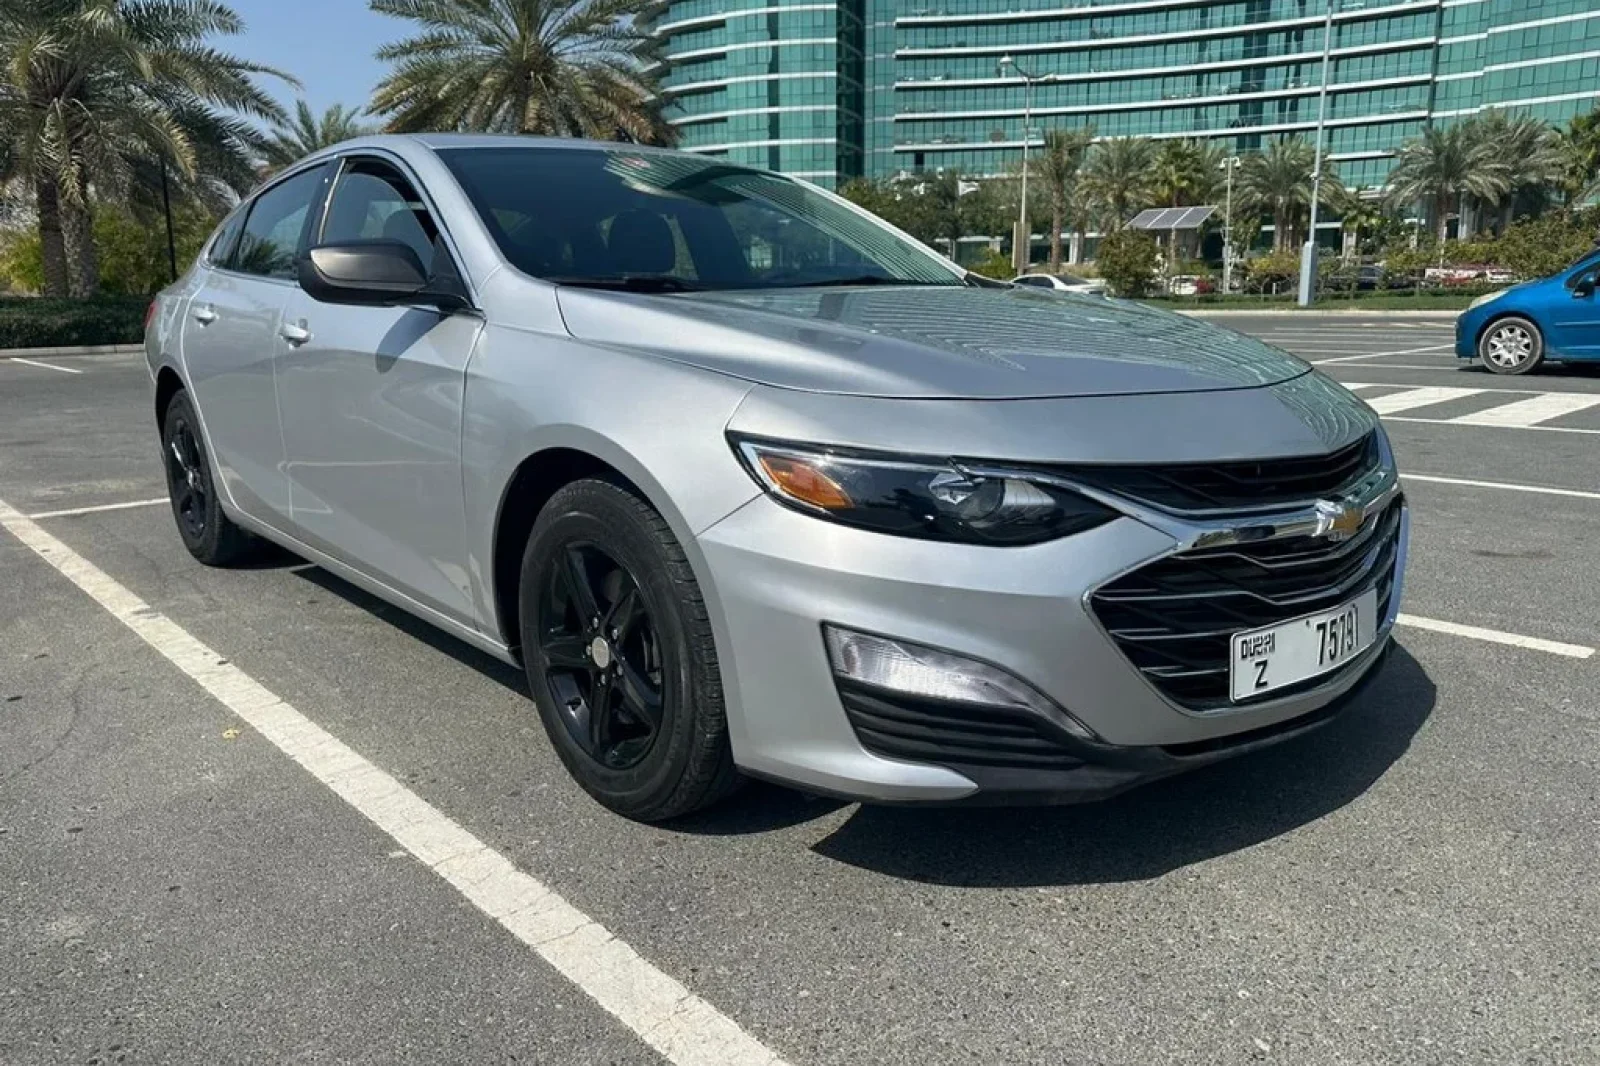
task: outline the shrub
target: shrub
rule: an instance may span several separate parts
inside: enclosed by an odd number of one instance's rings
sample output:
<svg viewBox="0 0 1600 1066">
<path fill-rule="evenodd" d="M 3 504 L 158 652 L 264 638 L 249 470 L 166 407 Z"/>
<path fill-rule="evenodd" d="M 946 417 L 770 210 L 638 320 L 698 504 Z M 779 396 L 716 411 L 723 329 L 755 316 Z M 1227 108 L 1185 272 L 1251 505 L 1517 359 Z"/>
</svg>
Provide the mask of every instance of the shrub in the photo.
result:
<svg viewBox="0 0 1600 1066">
<path fill-rule="evenodd" d="M 1124 229 L 1110 234 L 1103 239 L 1099 247 L 1097 264 L 1100 276 L 1104 278 L 1115 295 L 1127 298 L 1145 297 L 1151 287 L 1161 255 L 1156 241 L 1149 233 Z"/>
<path fill-rule="evenodd" d="M 1010 257 L 987 247 L 981 256 L 971 264 L 969 269 L 974 273 L 987 277 L 1000 280 L 1008 280 L 1016 275 Z"/>
<path fill-rule="evenodd" d="M 0 299 L 0 349 L 136 343 L 142 339 L 144 316 L 149 302 L 148 298 L 107 296 L 89 300 L 59 300 L 28 298 Z"/>
<path fill-rule="evenodd" d="M 1300 252 L 1286 251 L 1254 257 L 1242 264 L 1244 274 L 1243 286 L 1245 292 L 1259 294 L 1292 291 L 1298 283 L 1300 268 Z"/>
</svg>

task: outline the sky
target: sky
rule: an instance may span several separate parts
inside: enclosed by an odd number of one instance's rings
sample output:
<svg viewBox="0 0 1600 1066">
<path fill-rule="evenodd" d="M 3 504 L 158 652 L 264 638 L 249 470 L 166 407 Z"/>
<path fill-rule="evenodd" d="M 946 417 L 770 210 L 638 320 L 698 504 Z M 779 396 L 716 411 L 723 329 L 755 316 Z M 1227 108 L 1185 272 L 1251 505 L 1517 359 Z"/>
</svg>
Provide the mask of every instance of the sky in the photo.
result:
<svg viewBox="0 0 1600 1066">
<path fill-rule="evenodd" d="M 317 113 L 336 103 L 363 108 L 386 67 L 372 57 L 379 45 L 409 36 L 407 24 L 370 12 L 365 0 L 229 0 L 229 5 L 246 22 L 245 34 L 217 39 L 214 44 L 226 51 L 289 73 L 303 83 L 300 91 L 275 78 L 261 78 L 260 85 L 291 110 L 297 95 L 303 95 Z"/>
</svg>

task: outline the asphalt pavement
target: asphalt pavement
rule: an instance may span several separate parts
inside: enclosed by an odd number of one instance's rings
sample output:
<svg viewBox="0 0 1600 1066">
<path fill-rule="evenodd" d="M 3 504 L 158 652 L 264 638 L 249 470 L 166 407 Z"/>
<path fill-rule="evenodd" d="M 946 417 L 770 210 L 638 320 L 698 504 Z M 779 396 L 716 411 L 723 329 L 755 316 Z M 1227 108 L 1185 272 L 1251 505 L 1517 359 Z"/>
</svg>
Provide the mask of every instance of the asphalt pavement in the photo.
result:
<svg viewBox="0 0 1600 1066">
<path fill-rule="evenodd" d="M 0 542 L 0 1063 L 745 1063 L 835 1064 L 1574 1063 L 1600 1059 L 1600 654 L 1600 501 L 1600 371 L 1555 367 L 1521 378 L 1496 378 L 1453 359 L 1448 322 L 1296 315 L 1225 320 L 1313 361 L 1384 408 L 1414 507 L 1414 540 L 1398 652 L 1369 697 L 1325 731 L 1092 806 L 1014 811 L 870 809 L 756 784 L 725 807 L 672 827 L 640 827 L 604 812 L 573 786 L 546 742 L 519 675 L 286 553 L 250 570 L 206 570 L 182 550 L 163 497 L 147 374 L 137 355 L 0 361 L 0 500 L 26 519 Z M 595 968 L 530 941 L 398 837 L 393 827 L 239 712 L 249 683 L 291 709 L 600 928 L 629 962 Z M 617 990 L 632 974 L 678 983 L 696 1011 L 746 1038 L 718 1053 L 694 1018 L 668 1037 Z M 216 656 L 201 669 L 171 649 L 184 638 Z M 156 615 L 177 634 L 151 636 Z"/>
</svg>

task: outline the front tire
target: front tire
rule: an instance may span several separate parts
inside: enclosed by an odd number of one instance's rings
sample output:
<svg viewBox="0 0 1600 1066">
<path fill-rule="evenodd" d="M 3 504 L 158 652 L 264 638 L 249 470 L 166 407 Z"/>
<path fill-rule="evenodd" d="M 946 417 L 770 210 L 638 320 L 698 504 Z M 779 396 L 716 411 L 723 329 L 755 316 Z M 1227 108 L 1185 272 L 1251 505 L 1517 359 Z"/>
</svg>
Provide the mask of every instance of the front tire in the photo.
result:
<svg viewBox="0 0 1600 1066">
<path fill-rule="evenodd" d="M 1520 375 L 1532 371 L 1543 361 L 1545 348 L 1543 336 L 1538 326 L 1527 318 L 1511 316 L 1493 321 L 1479 338 L 1478 351 L 1480 362 L 1491 372 L 1506 375 Z"/>
<path fill-rule="evenodd" d="M 661 516 L 636 494 L 608 481 L 585 479 L 562 488 L 549 500 L 534 524 L 522 561 L 519 623 L 528 681 L 548 736 L 564 765 L 582 788 L 608 809 L 640 821 L 663 821 L 706 807 L 733 791 L 739 780 L 730 749 L 715 644 L 703 599 L 682 548 Z"/>
<path fill-rule="evenodd" d="M 195 558 L 208 566 L 227 567 L 246 562 L 259 554 L 263 543 L 231 521 L 222 510 L 213 471 L 192 403 L 186 392 L 179 391 L 171 400 L 164 415 L 162 427 L 163 462 L 174 518 L 184 545 Z"/>
</svg>

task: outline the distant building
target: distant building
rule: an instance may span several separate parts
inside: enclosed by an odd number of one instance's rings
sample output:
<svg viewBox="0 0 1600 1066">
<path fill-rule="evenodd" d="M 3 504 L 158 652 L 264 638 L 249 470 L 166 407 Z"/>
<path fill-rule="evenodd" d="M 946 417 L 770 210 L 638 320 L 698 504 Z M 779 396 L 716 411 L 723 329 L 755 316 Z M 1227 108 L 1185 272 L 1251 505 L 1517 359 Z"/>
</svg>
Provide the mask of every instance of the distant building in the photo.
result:
<svg viewBox="0 0 1600 1066">
<path fill-rule="evenodd" d="M 858 175 L 884 176 L 910 170 L 950 168 L 978 175 L 1002 173 L 1015 163 L 1023 141 L 1024 86 L 1019 76 L 996 68 L 1006 54 L 1031 74 L 1051 78 L 1033 88 L 1034 141 L 1043 129 L 1093 124 L 1100 136 L 1199 137 L 1249 152 L 1276 134 L 1312 134 L 1317 118 L 1327 0 L 663 0 L 649 19 L 664 41 L 663 81 L 683 148 L 801 175 L 831 186 Z M 1328 120 L 1330 149 L 1347 184 L 1376 187 L 1385 181 L 1396 148 L 1431 120 L 1450 121 L 1489 107 L 1508 106 L 1559 123 L 1600 104 L 1600 0 L 1335 0 Z"/>
</svg>

